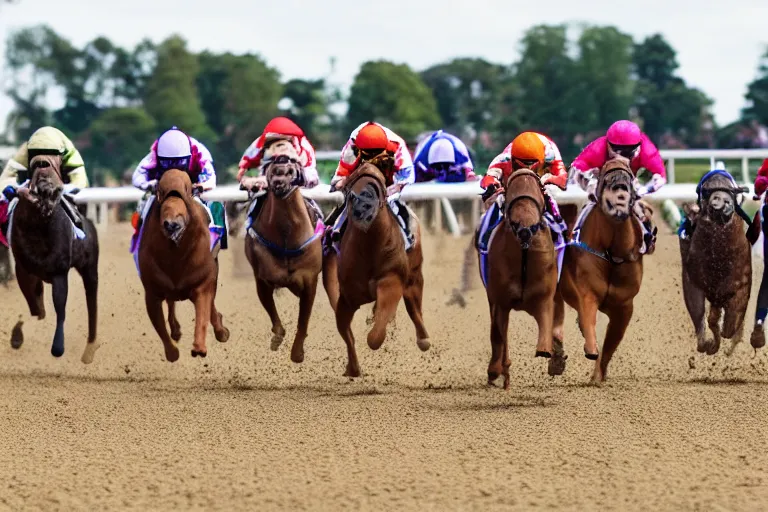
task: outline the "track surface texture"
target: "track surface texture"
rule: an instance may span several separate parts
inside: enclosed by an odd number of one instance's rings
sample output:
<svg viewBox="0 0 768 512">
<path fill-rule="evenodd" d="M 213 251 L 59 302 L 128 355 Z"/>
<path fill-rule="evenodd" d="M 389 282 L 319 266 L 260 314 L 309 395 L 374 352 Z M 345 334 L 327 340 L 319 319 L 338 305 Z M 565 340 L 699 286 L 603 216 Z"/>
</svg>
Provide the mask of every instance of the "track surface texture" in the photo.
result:
<svg viewBox="0 0 768 512">
<path fill-rule="evenodd" d="M 232 334 L 228 343 L 218 344 L 209 328 L 207 359 L 190 358 L 194 308 L 187 301 L 177 309 L 182 326 L 182 358 L 170 365 L 144 311 L 143 291 L 128 249 L 129 225 L 112 225 L 102 240 L 99 337 L 101 345 L 91 366 L 80 363 L 86 332 L 84 294 L 78 275 L 72 272 L 64 357 L 56 361 L 49 353 L 54 324 L 50 287 L 46 287 L 47 319 L 31 320 L 15 281 L 0 293 L 3 344 L 0 348 L 0 509 L 271 510 L 275 509 L 350 510 L 764 510 L 768 499 L 768 358 L 766 350 L 756 353 L 747 343 L 762 263 L 757 261 L 746 338 L 733 354 L 699 355 L 681 293 L 681 271 L 677 239 L 665 229 L 655 255 L 646 258 L 646 273 L 627 335 L 610 366 L 607 383 L 601 387 L 587 385 L 594 365 L 584 357 L 573 309 L 567 309 L 566 352 L 570 355 L 565 375 L 554 379 L 546 375 L 546 360 L 534 358 L 535 321 L 514 311 L 510 325 L 511 389 L 486 388 L 486 369 L 490 354 L 488 305 L 475 271 L 466 309 L 443 305 L 459 278 L 460 263 L 470 238 L 425 237 L 425 315 L 433 347 L 424 354 L 416 347 L 414 330 L 402 305 L 386 343 L 375 353 L 364 343 L 370 306 L 356 314 L 354 325 L 363 376 L 355 381 L 342 377 L 347 357 L 323 288 L 319 286 L 303 365 L 288 360 L 299 304 L 287 290 L 276 301 L 289 335 L 276 352 L 270 350 L 271 330 L 237 239 L 220 255 L 221 272 L 217 303 Z M 25 344 L 15 351 L 7 340 L 20 314 L 25 321 Z M 603 334 L 607 320 L 601 314 L 598 331 Z"/>
</svg>

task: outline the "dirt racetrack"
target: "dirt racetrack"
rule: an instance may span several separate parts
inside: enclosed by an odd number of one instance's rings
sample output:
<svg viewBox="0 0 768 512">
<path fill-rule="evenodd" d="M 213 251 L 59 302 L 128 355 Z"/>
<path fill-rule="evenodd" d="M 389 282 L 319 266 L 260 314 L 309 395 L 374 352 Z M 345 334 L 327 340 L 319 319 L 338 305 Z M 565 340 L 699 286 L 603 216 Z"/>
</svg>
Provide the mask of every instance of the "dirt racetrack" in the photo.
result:
<svg viewBox="0 0 768 512">
<path fill-rule="evenodd" d="M 99 338 L 102 344 L 91 366 L 80 363 L 87 326 L 80 276 L 72 272 L 64 357 L 57 361 L 49 354 L 54 318 L 49 286 L 46 290 L 47 319 L 31 321 L 16 283 L 0 291 L 3 306 L 0 332 L 6 340 L 20 314 L 25 320 L 26 343 L 16 351 L 5 341 L 0 348 L 0 510 L 170 509 L 457 510 L 764 510 L 768 499 L 768 356 L 765 350 L 755 354 L 747 341 L 762 264 L 757 263 L 746 339 L 731 357 L 698 355 L 681 294 L 679 253 L 675 236 L 661 235 L 656 255 L 646 258 L 646 274 L 628 333 L 609 369 L 609 382 L 602 387 L 587 386 L 593 363 L 584 358 L 573 310 L 567 309 L 566 350 L 570 356 L 564 377 L 547 377 L 545 359 L 534 359 L 535 321 L 515 312 L 511 324 L 512 386 L 508 392 L 484 386 L 490 349 L 487 301 L 477 278 L 466 309 L 443 306 L 459 277 L 460 260 L 469 238 L 429 237 L 425 240 L 425 317 L 433 349 L 421 354 L 403 305 L 382 349 L 373 353 L 365 343 L 367 309 L 357 315 L 354 324 L 364 376 L 354 382 L 342 377 L 347 356 L 323 289 L 319 288 L 303 365 L 289 361 L 290 339 L 272 353 L 268 320 L 257 299 L 252 276 L 235 275 L 233 261 L 243 259 L 241 240 L 222 254 L 218 305 L 233 336 L 227 344 L 218 344 L 209 330 L 207 359 L 191 359 L 192 305 L 186 302 L 178 309 L 183 331 L 181 359 L 173 365 L 164 361 L 162 346 L 145 314 L 142 289 L 128 250 L 129 225 L 112 225 L 102 240 Z M 277 300 L 290 337 L 296 325 L 297 303 L 286 290 Z"/>
</svg>

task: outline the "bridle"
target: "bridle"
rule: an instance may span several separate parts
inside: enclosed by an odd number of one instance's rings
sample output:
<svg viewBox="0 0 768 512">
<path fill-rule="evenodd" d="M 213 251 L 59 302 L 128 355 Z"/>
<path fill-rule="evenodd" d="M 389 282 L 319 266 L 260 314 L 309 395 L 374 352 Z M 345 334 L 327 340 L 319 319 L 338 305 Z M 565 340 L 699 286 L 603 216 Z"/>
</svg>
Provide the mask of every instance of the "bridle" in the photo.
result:
<svg viewBox="0 0 768 512">
<path fill-rule="evenodd" d="M 304 184 L 304 176 L 299 162 L 295 159 L 285 155 L 278 155 L 267 165 L 264 171 L 267 179 L 268 187 L 269 191 L 277 197 L 284 199 L 288 197 L 295 192 L 298 188 Z M 294 178 L 290 183 L 290 189 L 284 194 L 279 194 L 277 193 L 273 184 L 273 169 L 275 165 L 287 166 L 292 165 L 296 173 Z"/>
<path fill-rule="evenodd" d="M 527 194 L 522 194 L 514 196 L 507 203 L 505 209 L 505 217 L 508 223 L 524 250 L 528 249 L 534 236 L 541 230 L 547 226 L 544 216 L 545 208 L 543 191 L 539 197 Z M 539 222 L 531 226 L 523 226 L 519 223 L 511 220 L 509 213 L 513 205 L 521 199 L 527 199 L 533 201 L 537 206 L 539 213 Z M 535 179 L 540 191 L 541 187 L 538 175 L 533 171 L 526 169 L 520 169 L 512 173 L 508 179 L 505 188 L 507 196 L 510 192 L 510 186 L 513 180 L 523 177 Z"/>
</svg>

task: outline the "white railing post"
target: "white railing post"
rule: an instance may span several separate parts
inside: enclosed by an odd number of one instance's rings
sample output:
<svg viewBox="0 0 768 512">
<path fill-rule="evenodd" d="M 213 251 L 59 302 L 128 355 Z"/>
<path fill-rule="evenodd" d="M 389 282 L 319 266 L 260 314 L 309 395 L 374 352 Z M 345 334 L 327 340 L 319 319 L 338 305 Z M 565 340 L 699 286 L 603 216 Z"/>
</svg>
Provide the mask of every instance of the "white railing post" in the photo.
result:
<svg viewBox="0 0 768 512">
<path fill-rule="evenodd" d="M 667 173 L 668 183 L 673 184 L 675 183 L 675 161 L 674 157 L 670 157 L 668 161 L 667 169 Z"/>
<path fill-rule="evenodd" d="M 750 182 L 749 169 L 749 160 L 747 156 L 743 156 L 742 159 L 742 177 L 744 184 L 749 184 Z"/>
</svg>

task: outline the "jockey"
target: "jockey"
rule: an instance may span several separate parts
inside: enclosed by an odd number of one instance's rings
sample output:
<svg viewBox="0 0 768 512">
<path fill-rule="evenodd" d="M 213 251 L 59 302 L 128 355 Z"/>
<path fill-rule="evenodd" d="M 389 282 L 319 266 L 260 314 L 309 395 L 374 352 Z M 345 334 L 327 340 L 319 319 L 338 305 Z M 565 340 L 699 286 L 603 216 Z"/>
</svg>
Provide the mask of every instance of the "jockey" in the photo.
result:
<svg viewBox="0 0 768 512">
<path fill-rule="evenodd" d="M 184 170 L 189 174 L 193 189 L 193 195 L 215 188 L 217 180 L 212 157 L 208 149 L 200 142 L 173 126 L 162 134 L 152 145 L 149 152 L 138 165 L 133 173 L 132 182 L 135 187 L 147 192 L 139 206 L 140 217 L 136 230 L 148 212 L 152 202 L 146 199 L 155 197 L 148 195 L 155 190 L 158 182 L 164 172 L 171 169 Z M 199 202 L 204 205 L 214 221 L 209 203 L 198 198 Z M 226 249 L 226 233 L 223 234 L 221 248 Z M 223 225 L 224 219 L 219 221 Z"/>
<path fill-rule="evenodd" d="M 237 180 L 245 190 L 261 190 L 267 188 L 267 179 L 263 172 L 267 164 L 271 162 L 274 156 L 281 154 L 295 154 L 303 169 L 302 187 L 313 188 L 318 184 L 319 180 L 314 149 L 306 137 L 302 129 L 287 117 L 276 117 L 266 125 L 261 135 L 247 148 L 239 162 Z M 260 197 L 257 197 L 248 214 L 248 227 L 257 216 L 261 205 Z M 250 169 L 256 169 L 256 176 L 245 176 Z M 287 144 L 292 146 L 293 152 L 286 147 L 281 147 Z"/>
<path fill-rule="evenodd" d="M 752 344 L 755 348 L 759 348 L 764 345 L 764 335 L 763 331 L 765 319 L 768 315 L 768 270 L 764 270 L 762 279 L 758 294 L 755 318 L 755 327 L 752 336 Z M 768 159 L 765 159 L 762 164 L 759 170 L 754 183 L 754 193 L 758 198 L 762 197 L 768 188 Z M 761 229 L 763 236 L 763 250 L 764 258 L 768 250 L 768 224 L 765 219 L 768 214 L 767 205 L 768 197 L 763 198 L 760 212 L 761 216 Z M 761 344 L 755 345 L 755 339 L 756 334 L 762 340 Z"/>
<path fill-rule="evenodd" d="M 414 164 L 416 175 L 415 182 L 424 182 L 436 179 L 439 183 L 473 181 L 478 179 L 474 172 L 473 163 L 466 145 L 457 137 L 442 130 L 438 130 L 427 137 L 418 144 L 415 151 Z"/>
<path fill-rule="evenodd" d="M 511 174 L 520 169 L 530 169 L 539 175 L 547 210 L 545 217 L 552 233 L 557 235 L 555 246 L 558 253 L 558 272 L 562 261 L 561 254 L 564 249 L 564 233 L 568 228 L 559 213 L 559 209 L 554 199 L 543 186 L 551 184 L 565 191 L 567 180 L 567 173 L 558 148 L 554 141 L 539 133 L 529 131 L 520 134 L 498 155 L 494 158 L 480 184 L 484 191 L 483 198 L 489 206 L 481 222 L 483 229 L 478 238 L 478 244 L 481 251 L 486 251 L 494 225 L 501 220 L 501 206 L 497 200 L 488 204 L 488 200 L 498 191 L 503 191 L 503 187 Z M 498 200 L 502 197 L 497 195 Z"/>
<path fill-rule="evenodd" d="M 61 157 L 61 168 L 65 194 L 71 194 L 80 189 L 90 187 L 82 157 L 70 139 L 59 130 L 51 126 L 45 126 L 35 131 L 27 142 L 23 143 L 17 152 L 8 162 L 0 177 L 0 186 L 4 190 L 0 197 L 0 202 L 6 202 L 10 198 L 14 196 L 18 188 L 26 188 L 30 179 L 28 167 L 33 157 L 40 155 L 55 155 Z M 78 228 L 82 229 L 82 219 L 76 207 L 69 201 L 64 201 L 60 203 L 69 217 Z"/>
<path fill-rule="evenodd" d="M 594 195 L 597 182 L 596 172 L 610 159 L 616 156 L 622 156 L 630 161 L 631 170 L 636 173 L 642 168 L 647 169 L 652 175 L 651 180 L 645 185 L 640 185 L 635 179 L 635 187 L 637 195 L 641 198 L 660 189 L 666 182 L 666 173 L 664 163 L 657 148 L 635 123 L 627 120 L 620 120 L 612 124 L 605 135 L 591 142 L 572 163 L 571 169 L 575 171 L 575 178 L 583 190 L 589 194 Z M 637 207 L 635 213 L 641 221 L 645 232 L 643 237 L 647 247 L 646 254 L 652 254 L 655 246 L 655 235 L 652 231 L 651 219 L 646 218 Z"/>
<path fill-rule="evenodd" d="M 401 190 L 407 185 L 414 182 L 414 167 L 405 141 L 389 129 L 380 124 L 368 121 L 358 126 L 351 134 L 341 153 L 341 157 L 334 176 L 331 181 L 331 191 L 343 188 L 347 178 L 359 165 L 380 156 L 386 152 L 394 161 L 393 170 L 385 176 L 387 189 L 387 202 L 399 221 L 406 239 L 406 251 L 415 241 L 410 229 L 410 216 L 406 207 L 399 199 Z M 328 232 L 328 242 L 338 241 L 346 223 L 346 209 L 343 203 L 329 215 L 325 225 L 332 225 Z"/>
</svg>

